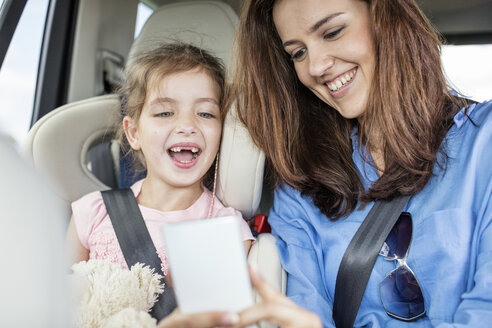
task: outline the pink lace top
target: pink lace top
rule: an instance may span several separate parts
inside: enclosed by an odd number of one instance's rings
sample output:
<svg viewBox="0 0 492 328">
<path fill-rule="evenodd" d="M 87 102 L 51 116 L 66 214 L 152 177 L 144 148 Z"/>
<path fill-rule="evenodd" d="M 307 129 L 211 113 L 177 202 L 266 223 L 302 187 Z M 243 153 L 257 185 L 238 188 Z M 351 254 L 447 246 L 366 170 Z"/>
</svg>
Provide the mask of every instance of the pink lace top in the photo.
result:
<svg viewBox="0 0 492 328">
<path fill-rule="evenodd" d="M 105 259 L 115 263 L 119 263 L 123 268 L 128 268 L 118 242 L 100 192 L 98 191 L 86 195 L 72 203 L 72 212 L 78 235 L 82 245 L 90 251 L 90 259 Z M 166 251 L 164 246 L 161 227 L 169 223 L 173 223 L 207 217 L 212 195 L 208 190 L 204 189 L 204 191 L 197 201 L 188 208 L 184 210 L 165 212 L 138 205 L 162 263 L 162 271 L 167 274 L 167 264 Z M 243 240 L 255 240 L 246 222 L 242 217 L 240 212 L 230 207 L 226 207 L 216 198 L 214 202 L 213 217 L 230 216 L 236 216 L 240 221 L 242 232 Z M 137 198 L 141 190 L 143 179 L 134 184 L 131 188 Z"/>
</svg>

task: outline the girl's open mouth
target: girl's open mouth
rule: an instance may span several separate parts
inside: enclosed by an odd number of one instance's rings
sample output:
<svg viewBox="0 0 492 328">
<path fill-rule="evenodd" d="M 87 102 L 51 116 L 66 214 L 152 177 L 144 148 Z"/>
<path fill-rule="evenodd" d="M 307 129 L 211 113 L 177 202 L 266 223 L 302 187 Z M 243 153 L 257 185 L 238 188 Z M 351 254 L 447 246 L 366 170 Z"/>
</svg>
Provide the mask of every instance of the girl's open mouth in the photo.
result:
<svg viewBox="0 0 492 328">
<path fill-rule="evenodd" d="M 197 162 L 201 154 L 202 150 L 198 145 L 186 143 L 186 144 L 182 143 L 180 144 L 176 144 L 170 147 L 167 151 L 168 154 L 172 160 L 178 167 L 183 168 L 188 168 L 194 166 Z"/>
</svg>

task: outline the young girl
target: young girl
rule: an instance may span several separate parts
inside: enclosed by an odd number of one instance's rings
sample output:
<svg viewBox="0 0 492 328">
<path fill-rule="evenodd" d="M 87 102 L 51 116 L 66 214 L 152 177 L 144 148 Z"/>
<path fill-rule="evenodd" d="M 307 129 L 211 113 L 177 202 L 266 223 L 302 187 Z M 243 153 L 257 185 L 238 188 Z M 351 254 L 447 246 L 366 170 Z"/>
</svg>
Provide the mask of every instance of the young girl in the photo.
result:
<svg viewBox="0 0 492 328">
<path fill-rule="evenodd" d="M 147 169 L 146 178 L 135 183 L 132 187 L 141 212 L 162 263 L 162 272 L 167 273 L 166 255 L 160 228 L 166 224 L 207 217 L 236 216 L 240 222 L 247 252 L 253 239 L 250 229 L 237 210 L 224 207 L 207 187 L 214 191 L 218 152 L 222 128 L 222 121 L 226 111 L 224 107 L 225 89 L 224 69 L 219 60 L 202 50 L 187 44 L 167 44 L 147 53 L 134 61 L 127 73 L 127 78 L 121 92 L 124 103 L 124 115 L 120 128 L 119 135 L 123 145 L 127 142 L 130 154 Z M 72 204 L 73 213 L 67 235 L 67 240 L 75 262 L 91 259 L 106 259 L 127 267 L 100 192 L 98 191 L 86 195 Z"/>
</svg>

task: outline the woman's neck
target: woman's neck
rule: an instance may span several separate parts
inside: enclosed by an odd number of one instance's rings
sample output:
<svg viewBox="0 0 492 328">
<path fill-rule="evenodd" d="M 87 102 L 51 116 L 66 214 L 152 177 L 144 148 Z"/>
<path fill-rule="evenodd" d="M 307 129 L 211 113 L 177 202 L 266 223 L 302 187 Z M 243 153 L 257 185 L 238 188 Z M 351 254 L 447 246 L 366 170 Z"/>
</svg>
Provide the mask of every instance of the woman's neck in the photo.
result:
<svg viewBox="0 0 492 328">
<path fill-rule="evenodd" d="M 365 146 L 370 155 L 379 176 L 384 172 L 385 167 L 383 145 L 384 145 L 383 136 L 385 134 L 380 131 L 382 130 L 372 125 L 371 127 L 367 128 L 363 125 L 367 123 L 362 118 L 359 122 L 359 131 L 365 131 Z"/>
<path fill-rule="evenodd" d="M 144 180 L 141 191 L 137 199 L 138 203 L 143 206 L 165 212 L 172 211 L 183 210 L 189 208 L 200 197 L 203 192 L 203 188 L 200 182 L 191 186 L 183 187 L 173 187 L 159 180 L 150 178 L 149 177 Z"/>
</svg>

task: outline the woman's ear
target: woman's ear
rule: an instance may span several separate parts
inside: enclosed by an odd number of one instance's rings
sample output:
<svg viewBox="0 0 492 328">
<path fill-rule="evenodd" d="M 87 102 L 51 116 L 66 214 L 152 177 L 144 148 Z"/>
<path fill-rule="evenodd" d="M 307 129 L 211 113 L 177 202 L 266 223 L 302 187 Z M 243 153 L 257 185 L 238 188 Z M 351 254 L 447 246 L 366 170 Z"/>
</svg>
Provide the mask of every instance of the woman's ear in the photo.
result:
<svg viewBox="0 0 492 328">
<path fill-rule="evenodd" d="M 140 150 L 141 148 L 140 144 L 139 143 L 139 138 L 137 126 L 136 122 L 130 117 L 129 116 L 125 116 L 123 120 L 123 126 L 126 137 L 131 147 L 136 151 Z"/>
</svg>

